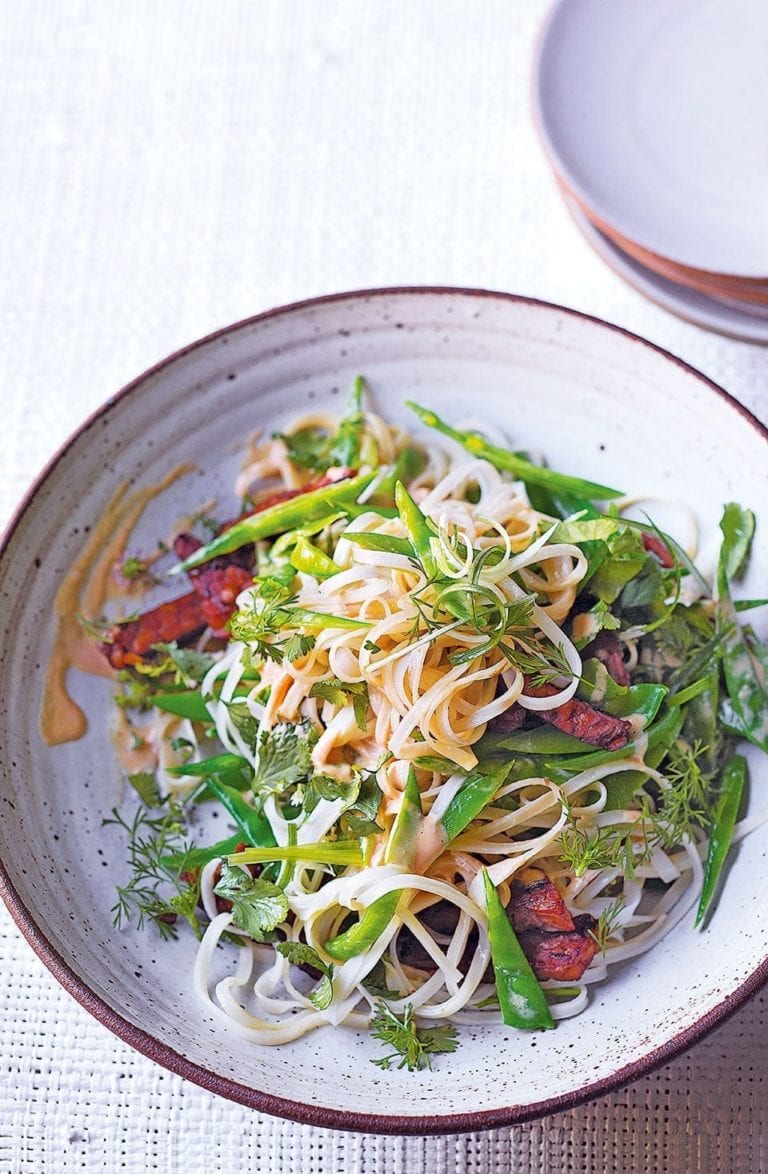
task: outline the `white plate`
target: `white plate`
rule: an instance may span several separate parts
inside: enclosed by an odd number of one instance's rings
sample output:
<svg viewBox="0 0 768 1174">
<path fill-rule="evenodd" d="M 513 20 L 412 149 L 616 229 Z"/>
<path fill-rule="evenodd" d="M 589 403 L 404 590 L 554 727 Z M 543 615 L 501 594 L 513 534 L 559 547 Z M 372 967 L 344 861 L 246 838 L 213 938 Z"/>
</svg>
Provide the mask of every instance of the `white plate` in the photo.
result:
<svg viewBox="0 0 768 1174">
<path fill-rule="evenodd" d="M 687 499 L 708 527 L 716 526 L 723 502 L 734 499 L 766 510 L 767 433 L 746 411 L 685 364 L 632 335 L 575 312 L 525 299 L 468 291 L 411 290 L 342 295 L 275 311 L 219 332 L 157 365 L 99 411 L 54 459 L 10 525 L 0 559 L 4 630 L 0 644 L 0 889 L 31 944 L 66 988 L 115 1033 L 159 1062 L 222 1095 L 266 1111 L 327 1127 L 420 1134 L 474 1129 L 524 1120 L 605 1092 L 666 1061 L 737 1007 L 767 977 L 768 905 L 763 897 L 768 826 L 742 844 L 711 928 L 696 934 L 687 918 L 649 954 L 627 964 L 596 989 L 587 1012 L 533 1037 L 507 1028 L 462 1029 L 460 1050 L 437 1060 L 433 1073 L 382 1072 L 369 1061 L 381 1051 L 366 1032 L 326 1028 L 280 1049 L 251 1045 L 213 1019 L 192 989 L 193 940 L 163 943 L 153 933 L 115 932 L 110 914 L 116 877 L 125 878 L 125 837 L 101 821 L 121 799 L 120 772 L 106 731 L 112 692 L 109 682 L 77 674 L 71 688 L 90 716 L 89 734 L 79 742 L 53 748 L 42 745 L 37 728 L 37 703 L 52 635 L 53 597 L 60 582 L 119 483 L 154 484 L 181 461 L 194 461 L 202 471 L 177 482 L 150 506 L 130 547 L 147 550 L 180 517 L 214 496 L 237 512 L 232 485 L 243 455 L 235 449 L 257 426 L 269 431 L 306 409 L 335 410 L 356 373 L 368 376 L 375 403 L 392 420 L 414 424 L 402 401 L 409 395 L 455 419 L 469 414 L 505 428 L 514 446 L 542 449 L 557 468 L 629 490 Z M 756 596 L 768 577 L 768 548 L 759 544 L 744 592 Z M 765 805 L 768 772 L 764 761 L 753 771 L 756 805 Z"/>
<path fill-rule="evenodd" d="M 645 267 L 618 247 L 593 224 L 575 202 L 566 196 L 565 201 L 572 218 L 584 237 L 597 254 L 621 277 L 650 300 L 683 319 L 709 330 L 752 343 L 768 344 L 768 307 L 745 311 L 737 302 L 712 298 L 671 281 Z"/>
<path fill-rule="evenodd" d="M 608 225 L 633 242 L 676 263 L 722 275 L 765 280 L 768 275 L 768 106 L 766 95 L 766 64 L 768 60 L 768 3 L 763 0 L 559 0 L 543 29 L 535 70 L 534 103 L 537 119 L 552 165 L 578 199 Z"/>
</svg>

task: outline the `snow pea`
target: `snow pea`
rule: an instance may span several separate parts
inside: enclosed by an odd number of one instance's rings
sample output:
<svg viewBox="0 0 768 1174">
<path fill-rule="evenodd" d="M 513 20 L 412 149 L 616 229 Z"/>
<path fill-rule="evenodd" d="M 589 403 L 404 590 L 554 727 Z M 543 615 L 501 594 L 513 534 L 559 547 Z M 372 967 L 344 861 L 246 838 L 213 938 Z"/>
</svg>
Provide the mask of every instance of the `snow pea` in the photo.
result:
<svg viewBox="0 0 768 1174">
<path fill-rule="evenodd" d="M 596 519 L 602 516 L 588 500 L 572 495 L 554 493 L 539 486 L 529 485 L 528 490 L 529 500 L 534 509 L 552 518 L 565 519 L 575 514 L 579 514 L 583 517 Z M 525 457 L 522 452 L 518 456 Z"/>
<path fill-rule="evenodd" d="M 561 760 L 551 759 L 545 764 L 547 777 L 559 783 L 567 781 L 575 775 L 591 768 L 631 758 L 635 752 L 635 743 L 630 742 L 627 746 L 615 751 L 600 750 L 586 755 Z M 683 715 L 679 707 L 665 713 L 644 732 L 647 742 L 644 760 L 648 763 L 650 752 L 662 749 L 666 752 L 679 735 L 683 720 Z"/>
<path fill-rule="evenodd" d="M 515 1028 L 533 1030 L 554 1028 L 555 1023 L 545 995 L 522 949 L 487 870 L 483 870 L 484 889 L 488 924 L 488 936 L 499 1002 L 504 1023 Z"/>
<path fill-rule="evenodd" d="M 177 776 L 189 776 L 201 778 L 201 782 L 186 799 L 186 803 L 199 802 L 211 797 L 207 781 L 210 776 L 214 775 L 222 782 L 238 791 L 246 790 L 251 784 L 254 774 L 253 769 L 246 759 L 232 753 L 226 752 L 201 761 L 168 768 L 168 773 Z"/>
<path fill-rule="evenodd" d="M 734 601 L 734 607 L 737 612 L 750 610 L 768 605 L 768 598 L 761 598 L 757 599 L 742 599 Z"/>
<path fill-rule="evenodd" d="M 622 496 L 622 492 L 596 483 L 556 472 L 548 468 L 536 465 L 520 455 L 492 444 L 478 432 L 457 430 L 449 426 L 432 411 L 424 408 L 412 401 L 406 401 L 407 406 L 411 408 L 423 423 L 458 442 L 471 454 L 486 460 L 500 470 L 511 472 L 518 479 L 558 494 L 574 495 L 591 500 L 616 498 Z"/>
<path fill-rule="evenodd" d="M 442 830 L 446 845 L 458 836 L 480 813 L 489 803 L 504 782 L 509 771 L 509 764 L 503 763 L 488 769 L 476 769 L 468 775 L 459 791 L 455 794 L 442 816 L 437 821 Z"/>
<path fill-rule="evenodd" d="M 168 768 L 168 773 L 178 776 L 194 776 L 207 777 L 211 774 L 215 774 L 229 785 L 233 786 L 239 790 L 243 790 L 253 777 L 253 769 L 245 758 L 229 752 L 226 752 L 198 762 L 192 762 Z"/>
<path fill-rule="evenodd" d="M 326 579 L 340 572 L 340 568 L 332 559 L 304 536 L 299 536 L 290 556 L 291 565 L 298 571 L 311 575 L 319 579 Z"/>
<path fill-rule="evenodd" d="M 334 615 L 291 606 L 285 608 L 286 626 L 300 627 L 306 632 L 318 634 L 327 629 L 352 630 L 357 629 L 361 630 L 373 627 L 372 623 L 341 616 Z"/>
<path fill-rule="evenodd" d="M 731 844 L 735 825 L 748 777 L 746 758 L 741 755 L 733 755 L 726 764 L 724 769 L 717 803 L 709 835 L 709 844 L 701 895 L 694 924 L 697 928 L 704 919 L 713 899 Z"/>
<path fill-rule="evenodd" d="M 371 483 L 376 474 L 370 473 L 353 477 L 312 490 L 272 506 L 237 522 L 171 570 L 172 574 L 191 569 L 204 563 L 217 556 L 229 553 L 245 545 L 283 533 L 335 512 L 346 511 L 346 506 L 354 504 L 364 489 Z"/>
<path fill-rule="evenodd" d="M 383 472 L 374 483 L 368 502 L 378 506 L 394 506 L 394 493 L 397 482 L 401 482 L 407 486 L 423 469 L 426 463 L 426 455 L 416 448 L 409 447 L 402 450 L 398 455 L 395 462 L 388 470 Z"/>
<path fill-rule="evenodd" d="M 372 946 L 386 929 L 395 914 L 402 890 L 396 890 L 387 893 L 373 902 L 362 913 L 358 920 L 347 930 L 326 942 L 324 949 L 332 957 L 342 962 L 357 956 Z"/>
<path fill-rule="evenodd" d="M 583 663 L 581 682 L 577 690 L 577 696 L 595 705 L 600 709 L 613 716 L 625 718 L 636 714 L 642 716 L 647 724 L 655 718 L 668 691 L 666 686 L 655 684 L 643 684 L 623 686 L 614 681 L 603 665 L 597 659 L 590 659 Z"/>
<path fill-rule="evenodd" d="M 334 457 L 338 464 L 347 467 L 357 467 L 360 461 L 364 427 L 364 415 L 362 409 L 362 398 L 366 387 L 363 376 L 357 376 L 348 397 L 344 415 L 339 423 L 334 449 Z"/>
<path fill-rule="evenodd" d="M 571 735 L 552 726 L 543 725 L 530 730 L 523 730 L 505 735 L 486 734 L 474 748 L 479 758 L 486 754 L 498 755 L 501 751 L 516 755 L 534 755 L 583 754 L 594 752 L 594 747 Z"/>
<path fill-rule="evenodd" d="M 680 690 L 668 699 L 668 706 L 679 706 L 684 705 L 696 698 L 708 689 L 710 684 L 710 676 L 709 674 L 700 678 L 684 689 Z"/>
<path fill-rule="evenodd" d="M 730 579 L 741 573 L 748 555 L 755 523 L 753 514 L 732 502 L 725 507 L 720 524 L 723 536 L 717 574 L 719 601 L 718 627 L 724 631 L 723 668 L 730 706 L 734 716 L 734 725 L 744 737 L 768 753 L 768 646 L 762 645 L 750 627 L 740 628 L 736 619 L 736 611 L 730 595 Z"/>
<path fill-rule="evenodd" d="M 207 786 L 220 801 L 248 842 L 255 847 L 272 847 L 275 843 L 274 835 L 268 821 L 261 811 L 252 806 L 238 791 L 211 775 L 207 780 Z"/>
<path fill-rule="evenodd" d="M 413 867 L 418 838 L 423 822 L 421 799 L 414 769 L 410 766 L 400 807 L 392 826 L 385 852 L 385 864 L 395 863 L 407 868 Z"/>
<path fill-rule="evenodd" d="M 157 708 L 180 717 L 195 721 L 207 721 L 211 720 L 206 704 L 200 691 L 181 691 L 177 692 L 158 693 L 152 696 L 151 702 Z"/>
<path fill-rule="evenodd" d="M 723 536 L 720 561 L 720 571 L 728 581 L 736 579 L 742 574 L 748 558 L 755 530 L 755 514 L 733 502 L 726 504 L 720 523 Z"/>
<path fill-rule="evenodd" d="M 438 567 L 432 548 L 434 532 L 426 517 L 415 502 L 402 482 L 397 482 L 395 486 L 395 501 L 402 522 L 409 537 L 413 552 L 421 563 L 428 578 L 433 580 L 438 574 Z"/>
<path fill-rule="evenodd" d="M 278 861 L 295 863 L 300 862 L 321 865 L 325 864 L 340 867 L 361 867 L 363 863 L 363 854 L 357 841 L 351 840 L 324 841 L 306 844 L 298 844 L 294 842 L 287 845 L 278 846 L 273 843 L 246 848 L 229 856 L 229 862 L 233 864 L 248 864 Z"/>
<path fill-rule="evenodd" d="M 242 839 L 241 832 L 207 847 L 193 848 L 187 852 L 175 853 L 163 857 L 164 864 L 177 869 L 183 867 L 190 870 L 201 868 L 212 860 L 226 857 L 235 852 Z"/>
<path fill-rule="evenodd" d="M 727 639 L 723 656 L 723 666 L 729 701 L 734 717 L 734 727 L 747 739 L 768 753 L 768 646 L 761 644 L 750 628 L 740 629 L 736 626 Z"/>
<path fill-rule="evenodd" d="M 344 538 L 364 549 L 400 555 L 412 558 L 414 553 L 412 544 L 406 539 L 390 535 L 386 535 L 373 532 L 350 531 L 343 534 Z"/>
</svg>

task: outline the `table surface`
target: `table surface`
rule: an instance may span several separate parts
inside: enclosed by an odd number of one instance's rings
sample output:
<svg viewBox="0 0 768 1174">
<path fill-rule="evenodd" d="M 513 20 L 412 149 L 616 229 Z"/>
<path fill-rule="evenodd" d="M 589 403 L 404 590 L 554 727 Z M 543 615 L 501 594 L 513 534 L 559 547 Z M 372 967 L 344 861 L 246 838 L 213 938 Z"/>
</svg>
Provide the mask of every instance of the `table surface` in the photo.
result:
<svg viewBox="0 0 768 1174">
<path fill-rule="evenodd" d="M 568 220 L 537 144 L 529 113 L 530 62 L 544 1 L 377 0 L 232 0 L 216 5 L 200 0 L 71 0 L 67 5 L 30 0 L 0 12 L 0 106 L 5 116 L 3 220 L 4 425 L 0 431 L 0 524 L 4 522 L 43 463 L 87 414 L 117 388 L 165 354 L 213 329 L 273 305 L 336 290 L 399 284 L 450 284 L 506 289 L 578 307 L 635 330 L 687 359 L 768 419 L 768 350 L 710 335 L 674 319 L 622 284 L 587 248 Z M 87 1015 L 49 976 L 3 911 L 0 915 L 0 1168 L 22 1172 L 91 1170 L 367 1172 L 577 1170 L 749 1172 L 766 1169 L 768 1010 L 762 996 L 681 1059 L 618 1093 L 532 1124 L 459 1138 L 391 1139 L 318 1130 L 260 1116 L 182 1081 L 129 1049 Z"/>
</svg>

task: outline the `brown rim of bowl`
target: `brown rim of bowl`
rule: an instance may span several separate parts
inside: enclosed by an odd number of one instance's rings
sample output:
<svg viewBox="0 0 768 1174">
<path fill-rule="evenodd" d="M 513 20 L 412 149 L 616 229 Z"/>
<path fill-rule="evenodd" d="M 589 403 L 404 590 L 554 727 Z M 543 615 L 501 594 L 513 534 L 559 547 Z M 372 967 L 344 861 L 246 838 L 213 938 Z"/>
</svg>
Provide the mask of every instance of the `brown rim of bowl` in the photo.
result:
<svg viewBox="0 0 768 1174">
<path fill-rule="evenodd" d="M 615 274 L 619 279 L 645 299 L 664 311 L 697 328 L 747 345 L 764 347 L 768 345 L 768 337 L 762 338 L 753 337 L 744 332 L 740 332 L 737 326 L 730 327 L 705 320 L 686 306 L 672 303 L 669 299 L 648 287 L 641 279 L 622 267 L 618 259 L 609 254 L 604 254 L 589 235 L 586 227 L 577 219 L 580 215 L 596 233 L 601 231 L 581 209 L 565 187 L 561 187 L 564 205 L 580 237 L 597 258 Z M 713 300 L 713 309 L 722 309 L 728 312 L 739 311 L 735 305 L 730 306 Z M 619 247 L 606 237 L 608 247 L 620 252 Z M 765 322 L 763 318 L 752 317 L 754 323 Z M 649 273 L 649 278 L 657 278 L 655 274 Z M 678 286 L 684 294 L 685 286 Z"/>
<path fill-rule="evenodd" d="M 645 258 L 637 256 L 647 267 L 655 268 L 655 263 L 673 264 L 681 275 L 672 279 L 684 284 L 690 279 L 704 281 L 711 289 L 713 281 L 747 289 L 752 286 L 768 287 L 768 276 L 748 276 L 731 274 L 694 267 L 653 252 L 624 236 L 608 225 L 600 215 L 591 208 L 587 195 L 576 181 L 564 179 L 566 168 L 556 145 L 551 138 L 546 128 L 540 98 L 541 61 L 547 35 L 557 13 L 569 0 L 553 0 L 540 22 L 534 45 L 530 78 L 530 104 L 534 126 L 544 153 L 559 182 L 566 183 L 572 196 L 600 229 L 611 236 L 629 253 L 630 247 L 641 250 Z"/>
<path fill-rule="evenodd" d="M 716 299 L 721 295 L 743 303 L 747 312 L 750 304 L 761 306 L 768 305 L 768 289 L 764 286 L 750 290 L 742 284 L 711 280 L 691 275 L 692 271 L 645 249 L 623 235 L 591 209 L 572 189 L 559 172 L 553 171 L 556 181 L 562 193 L 576 204 L 585 217 L 616 246 L 646 268 L 677 284 Z"/>
<path fill-rule="evenodd" d="M 574 1092 L 527 1104 L 475 1112 L 405 1118 L 398 1116 L 352 1112 L 307 1105 L 254 1090 L 196 1064 L 118 1014 L 75 973 L 46 937 L 17 893 L 4 864 L 0 860 L 0 892 L 18 928 L 55 978 L 91 1015 L 130 1046 L 167 1069 L 216 1094 L 255 1110 L 317 1127 L 378 1134 L 426 1136 L 474 1131 L 516 1124 L 575 1107 L 637 1079 L 675 1058 L 732 1015 L 768 981 L 768 959 L 762 962 L 744 982 L 701 1019 L 643 1057 Z M 540 307 L 599 325 L 655 352 L 693 376 L 736 410 L 768 442 L 768 430 L 744 405 L 698 370 L 663 348 L 626 329 L 589 314 L 535 298 L 484 289 L 432 286 L 404 286 L 361 290 L 319 296 L 268 310 L 217 330 L 180 349 L 153 366 L 102 404 L 64 443 L 33 482 L 9 522 L 0 545 L 0 565 L 11 538 L 34 497 L 77 438 L 84 434 L 117 402 L 139 387 L 142 383 L 194 349 L 255 323 L 344 300 L 399 296 L 464 296 Z"/>
</svg>

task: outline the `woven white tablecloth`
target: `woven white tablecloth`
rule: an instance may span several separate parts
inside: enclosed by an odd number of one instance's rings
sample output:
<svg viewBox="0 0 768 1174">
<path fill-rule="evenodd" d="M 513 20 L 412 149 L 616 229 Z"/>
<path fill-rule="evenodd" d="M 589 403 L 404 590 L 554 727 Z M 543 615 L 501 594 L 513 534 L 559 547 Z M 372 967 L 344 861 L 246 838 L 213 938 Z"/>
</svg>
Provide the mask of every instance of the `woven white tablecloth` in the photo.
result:
<svg viewBox="0 0 768 1174">
<path fill-rule="evenodd" d="M 53 450 L 102 399 L 163 355 L 206 332 L 270 306 L 323 292 L 389 284 L 461 284 L 507 289 L 577 306 L 636 330 L 693 362 L 761 415 L 768 418 L 768 351 L 708 335 L 646 303 L 601 265 L 571 227 L 537 146 L 528 110 L 529 65 L 544 0 L 209 0 L 28 0 L 0 5 L 0 115 L 4 126 L 0 197 L 3 289 L 3 379 L 0 428 L 0 524 Z M 260 1116 L 187 1084 L 127 1048 L 85 1013 L 49 976 L 3 911 L 0 915 L 0 1169 L 28 1174 L 44 1171 L 334 1172 L 647 1171 L 752 1173 L 767 1169 L 768 1006 L 762 996 L 682 1059 L 621 1092 L 531 1125 L 463 1137 L 399 1140 L 322 1131 Z"/>
</svg>

